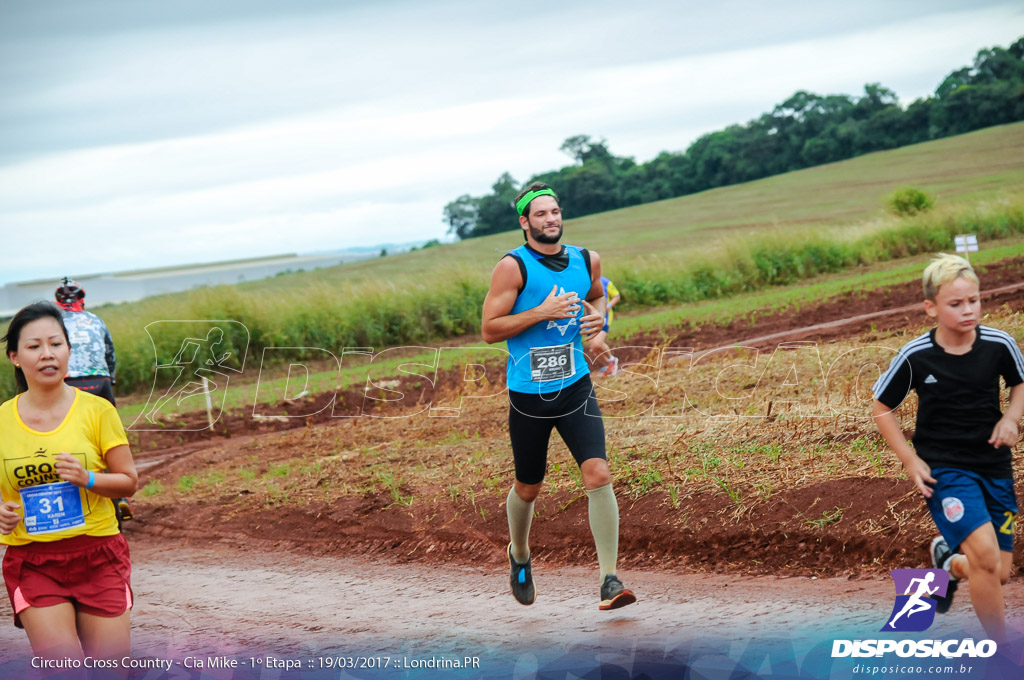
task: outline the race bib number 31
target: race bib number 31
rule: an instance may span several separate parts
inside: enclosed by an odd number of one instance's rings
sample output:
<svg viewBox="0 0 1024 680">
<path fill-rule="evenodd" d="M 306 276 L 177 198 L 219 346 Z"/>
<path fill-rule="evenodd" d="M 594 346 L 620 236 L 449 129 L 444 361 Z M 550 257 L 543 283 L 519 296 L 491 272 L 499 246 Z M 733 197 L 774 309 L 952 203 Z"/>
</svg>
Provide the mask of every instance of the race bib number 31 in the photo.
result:
<svg viewBox="0 0 1024 680">
<path fill-rule="evenodd" d="M 569 378 L 575 374 L 574 355 L 572 344 L 555 346 L 531 348 L 530 353 L 531 381 L 539 382 Z"/>
<path fill-rule="evenodd" d="M 68 481 L 34 486 L 20 491 L 24 511 L 24 524 L 28 534 L 44 534 L 85 525 L 80 489 Z"/>
</svg>

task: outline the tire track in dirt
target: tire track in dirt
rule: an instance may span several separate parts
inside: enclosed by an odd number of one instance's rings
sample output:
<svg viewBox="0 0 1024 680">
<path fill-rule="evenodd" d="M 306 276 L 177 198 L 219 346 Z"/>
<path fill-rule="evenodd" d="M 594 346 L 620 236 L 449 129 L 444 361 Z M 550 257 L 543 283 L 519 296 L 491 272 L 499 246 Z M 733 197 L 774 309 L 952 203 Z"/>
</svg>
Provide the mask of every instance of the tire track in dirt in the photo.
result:
<svg viewBox="0 0 1024 680">
<path fill-rule="evenodd" d="M 769 499 L 749 498 L 742 518 L 736 518 L 733 503 L 718 491 L 696 492 L 671 500 L 660 492 L 621 501 L 621 561 L 627 568 L 709 572 L 844 575 L 919 565 L 929 539 L 919 522 L 921 507 L 908 481 L 868 475 L 776 490 Z M 293 550 L 313 556 L 357 553 L 397 563 L 498 563 L 506 531 L 503 498 L 447 499 L 400 508 L 385 492 L 349 495 L 332 501 L 237 509 L 233 497 L 189 503 L 186 507 L 142 501 L 138 520 L 128 527 L 132 534 L 266 550 Z M 852 292 L 807 308 L 782 310 L 750 320 L 632 339 L 630 343 L 657 346 L 731 347 L 737 344 L 764 346 L 792 340 L 846 337 L 866 329 L 901 329 L 922 324 L 919 283 L 913 282 L 867 292 Z M 220 461 L 249 458 L 248 446 L 285 429 L 352 426 L 331 417 L 329 409 L 313 417 L 259 423 L 242 414 L 228 415 L 223 431 L 186 433 L 196 439 L 171 448 L 160 448 L 159 432 L 138 457 L 147 474 L 171 480 Z M 590 564 L 594 558 L 587 536 L 586 508 L 572 492 L 543 495 L 534 527 L 538 561 L 552 565 Z M 1007 304 L 1016 309 L 1024 309 L 1024 256 L 990 266 L 981 276 L 994 287 L 985 293 L 987 306 Z M 441 393 L 462 376 L 442 374 L 435 387 L 403 385 L 411 401 L 424 402 Z M 833 506 L 842 508 L 842 520 L 823 531 L 811 521 Z M 337 395 L 346 410 L 363 402 L 362 388 Z M 508 446 L 498 422 L 489 422 L 495 446 Z M 262 453 L 284 458 L 299 452 L 294 441 L 283 450 Z M 429 500 L 437 491 L 407 490 Z M 893 517 L 915 517 L 908 527 Z M 309 398 L 309 406 L 317 405 L 323 396 Z M 484 427 L 483 421 L 469 421 L 471 427 Z M 873 307 L 881 300 L 887 304 L 883 311 Z M 848 436 L 839 427 L 833 436 Z"/>
<path fill-rule="evenodd" d="M 861 329 L 873 322 L 886 318 L 900 315 L 908 317 L 913 313 L 922 311 L 922 303 L 918 302 L 899 307 L 861 314 L 831 321 L 814 324 L 800 328 L 747 338 L 724 344 L 706 352 L 712 352 L 731 348 L 741 344 L 746 346 L 761 347 L 814 337 L 818 338 L 833 337 L 836 330 L 848 336 L 851 328 Z M 998 300 L 1000 304 L 1019 298 L 1016 294 L 1024 289 L 1024 282 L 984 291 L 981 297 L 986 304 Z"/>
<path fill-rule="evenodd" d="M 448 650 L 483 655 L 496 675 L 508 677 L 527 654 L 535 664 L 559 664 L 568 649 L 595 658 L 600 654 L 634 658 L 640 649 L 676 648 L 693 639 L 720 636 L 733 645 L 777 634 L 800 642 L 823 632 L 857 628 L 876 631 L 892 607 L 892 584 L 881 572 L 899 566 L 920 566 L 921 547 L 898 532 L 870 541 L 843 543 L 805 528 L 800 520 L 777 523 L 779 509 L 813 507 L 817 498 L 840 493 L 851 501 L 844 516 L 852 523 L 890 502 L 919 504 L 906 480 L 855 478 L 799 489 L 779 496 L 748 517 L 751 524 L 772 528 L 751 532 L 735 525 L 687 529 L 674 520 L 687 511 L 716 520 L 725 504 L 720 494 L 697 494 L 684 506 L 666 514 L 667 499 L 656 493 L 623 502 L 622 576 L 641 598 L 637 604 L 613 613 L 597 612 L 594 558 L 587 536 L 585 505 L 566 495 L 543 496 L 537 510 L 535 571 L 541 597 L 532 608 L 516 606 L 507 592 L 507 566 L 502 559 L 506 530 L 501 501 L 488 501 L 486 519 L 465 501 L 442 527 L 427 529 L 422 516 L 392 508 L 386 496 L 347 497 L 330 506 L 280 507 L 230 518 L 218 502 L 173 508 L 142 503 L 140 519 L 127 525 L 135 566 L 136 608 L 133 613 L 135 655 L 172 658 L 185 655 L 268 654 L 302 658 L 360 652 L 429 655 Z M 802 310 L 788 310 L 723 326 L 629 339 L 630 344 L 714 347 L 845 336 L 871 326 L 896 329 L 921 324 L 916 284 L 873 291 L 870 300 L 853 294 Z M 308 427 L 322 421 L 304 418 L 294 423 L 258 423 L 238 413 L 219 430 L 180 444 L 153 436 L 138 453 L 139 467 L 150 475 L 200 462 L 214 443 L 234 453 L 284 427 Z M 987 291 L 986 304 L 1022 306 L 1023 256 L 983 274 L 983 280 L 998 279 L 998 289 Z M 964 587 L 952 612 L 937 620 L 930 633 L 940 637 L 982 636 Z M 13 676 L 29 652 L 23 630 L 0 625 L 0 672 Z M 1012 624 L 1024 628 L 1024 584 L 1014 578 L 1004 592 Z M 838 578 L 751 576 L 751 571 L 771 574 L 816 573 L 843 574 Z M 11 616 L 8 602 L 1 600 L 0 616 Z M 886 310 L 867 308 L 881 298 Z M 360 389 L 342 398 L 362 399 Z"/>
<path fill-rule="evenodd" d="M 664 346 L 689 347 L 705 352 L 737 345 L 767 346 L 788 340 L 813 339 L 824 341 L 856 334 L 873 326 L 880 331 L 902 328 L 921 323 L 921 284 L 915 281 L 856 293 L 845 293 L 810 306 L 752 314 L 751 318 L 734 320 L 726 324 L 709 324 L 679 332 L 641 333 L 628 338 L 615 338 L 615 343 L 624 348 L 623 357 L 630 360 L 641 359 L 647 348 Z M 364 385 L 328 392 L 289 402 L 280 412 L 314 413 L 310 416 L 255 419 L 250 409 L 224 413 L 212 429 L 207 426 L 205 412 L 178 415 L 176 427 L 168 422 L 168 431 L 133 431 L 129 433 L 137 460 L 145 462 L 152 457 L 160 458 L 166 450 L 183 448 L 191 443 L 294 429 L 332 421 L 332 411 L 340 413 L 358 412 L 366 406 Z M 982 294 L 986 305 L 1019 304 L 1024 297 L 1024 255 L 977 268 L 987 289 Z M 434 386 L 406 376 L 395 376 L 407 404 L 424 402 L 461 381 L 463 376 L 456 371 L 439 371 Z M 335 409 L 325 408 L 332 400 L 335 404 Z"/>
</svg>

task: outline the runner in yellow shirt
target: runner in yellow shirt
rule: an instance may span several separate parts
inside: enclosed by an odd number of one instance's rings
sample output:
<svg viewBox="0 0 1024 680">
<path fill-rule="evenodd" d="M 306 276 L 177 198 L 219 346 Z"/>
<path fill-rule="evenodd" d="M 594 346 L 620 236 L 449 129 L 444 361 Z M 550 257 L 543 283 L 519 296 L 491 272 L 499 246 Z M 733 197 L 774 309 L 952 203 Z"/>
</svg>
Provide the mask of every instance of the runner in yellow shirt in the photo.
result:
<svg viewBox="0 0 1024 680">
<path fill-rule="evenodd" d="M 111 499 L 134 494 L 138 478 L 124 429 L 115 408 L 108 401 L 64 384 L 71 345 L 58 307 L 44 301 L 21 309 L 11 320 L 6 337 L 8 357 L 14 365 L 20 394 L 0 406 L 0 543 L 8 545 L 3 560 L 3 575 L 17 625 L 25 629 L 35 656 L 51 659 L 120 659 L 130 654 L 131 565 L 127 543 L 119 531 Z"/>
<path fill-rule="evenodd" d="M 606 316 L 603 328 L 586 342 L 586 349 L 593 363 L 603 363 L 600 372 L 603 377 L 614 375 L 618 372 L 618 359 L 612 353 L 606 340 L 614 314 L 613 309 L 621 300 L 621 296 L 614 284 L 606 277 L 602 276 L 601 281 L 604 289 L 606 301 Z"/>
</svg>

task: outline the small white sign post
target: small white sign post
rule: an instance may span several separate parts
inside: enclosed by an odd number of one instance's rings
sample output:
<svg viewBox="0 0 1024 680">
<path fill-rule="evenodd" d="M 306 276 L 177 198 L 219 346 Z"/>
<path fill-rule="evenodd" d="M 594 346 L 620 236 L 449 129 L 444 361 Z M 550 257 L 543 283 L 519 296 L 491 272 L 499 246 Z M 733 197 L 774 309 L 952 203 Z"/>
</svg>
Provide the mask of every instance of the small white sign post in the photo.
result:
<svg viewBox="0 0 1024 680">
<path fill-rule="evenodd" d="M 212 430 L 214 425 L 214 419 L 212 413 L 212 403 L 209 386 L 209 380 L 204 376 L 202 379 L 206 405 L 206 410 L 210 429 Z"/>
<path fill-rule="evenodd" d="M 963 253 L 969 262 L 969 253 L 979 251 L 977 235 L 957 235 L 955 237 L 956 253 Z"/>
</svg>

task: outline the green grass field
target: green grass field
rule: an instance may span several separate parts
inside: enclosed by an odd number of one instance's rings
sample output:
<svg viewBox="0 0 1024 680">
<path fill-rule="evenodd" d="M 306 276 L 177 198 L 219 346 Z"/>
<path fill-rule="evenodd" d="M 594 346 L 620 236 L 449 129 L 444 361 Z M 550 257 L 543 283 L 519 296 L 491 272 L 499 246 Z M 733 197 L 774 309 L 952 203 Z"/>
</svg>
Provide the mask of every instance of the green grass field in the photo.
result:
<svg viewBox="0 0 1024 680">
<path fill-rule="evenodd" d="M 680 327 L 719 323 L 746 316 L 753 312 L 808 305 L 852 291 L 866 291 L 885 286 L 917 281 L 930 255 L 920 255 L 902 260 L 860 268 L 854 271 L 823 275 L 798 283 L 682 306 L 630 310 L 616 316 L 615 332 L 618 337 L 629 337 L 640 333 L 667 334 Z M 251 408 L 254 403 L 279 403 L 287 396 L 293 396 L 298 390 L 295 384 L 287 385 L 284 365 L 261 377 L 257 390 L 258 358 L 254 358 L 229 392 L 224 407 L 230 410 Z M 369 373 L 364 362 L 344 362 L 340 370 L 326 362 L 313 359 L 306 364 L 310 370 L 307 389 L 311 395 L 365 384 Z M 474 355 L 469 346 L 457 356 L 438 355 L 436 351 L 405 350 L 400 358 L 374 362 L 373 378 L 396 375 L 398 365 L 404 363 L 439 364 L 436 368 L 445 369 L 457 362 L 466 362 Z M 1023 253 L 1024 245 L 1018 240 L 988 243 L 983 251 L 972 255 L 971 261 L 976 267 Z M 126 422 L 132 422 L 146 404 L 147 392 L 119 399 L 119 411 Z M 485 349 L 473 359 L 482 362 L 495 357 Z M 457 347 L 461 342 L 448 340 L 442 346 Z M 470 346 L 483 346 L 483 341 L 471 342 Z"/>
<path fill-rule="evenodd" d="M 617 283 L 632 311 L 749 294 L 771 286 L 790 284 L 857 266 L 869 266 L 948 248 L 953 234 L 969 231 L 1012 250 L 1024 233 L 1024 122 L 866 156 L 739 185 L 567 221 L 565 242 L 582 244 L 601 253 L 605 273 Z M 424 250 L 242 284 L 201 289 L 97 310 L 109 325 L 118 350 L 120 392 L 150 390 L 155 355 L 165 363 L 179 350 L 181 336 L 147 335 L 145 325 L 158 320 L 233 319 L 248 328 L 250 357 L 259 357 L 265 347 L 341 348 L 428 344 L 478 331 L 480 307 L 495 261 L 523 241 L 518 229 L 507 233 Z M 917 218 L 898 219 L 884 213 L 883 197 L 904 186 L 915 186 L 938 196 L 937 210 Z M 7 371 L 0 375 L 0 399 L 13 394 L 13 377 Z M 245 337 L 228 337 L 223 347 L 238 351 Z M 650 323 L 667 323 L 681 316 L 669 310 Z M 639 330 L 639 316 L 629 323 Z"/>
<path fill-rule="evenodd" d="M 864 224 L 886 220 L 882 199 L 897 188 L 912 185 L 938 195 L 939 205 L 972 205 L 1024 192 L 1024 122 L 877 153 L 742 184 L 572 220 L 572 206 L 565 206 L 567 243 L 580 243 L 603 254 L 610 274 L 620 273 L 637 258 L 654 256 L 670 258 L 702 250 L 711 242 L 781 229 L 863 228 Z M 488 274 L 500 255 L 523 242 L 517 230 L 399 256 L 362 261 L 312 274 L 299 274 L 248 284 L 253 290 L 307 288 L 313 279 L 323 284 L 394 283 L 448 278 L 462 274 Z M 517 225 L 510 210 L 510 225 Z"/>
</svg>

